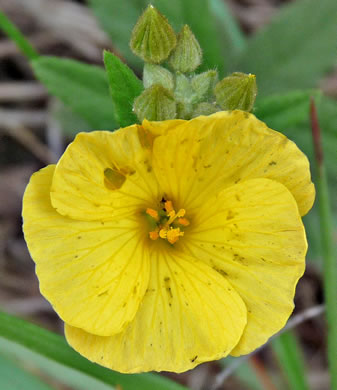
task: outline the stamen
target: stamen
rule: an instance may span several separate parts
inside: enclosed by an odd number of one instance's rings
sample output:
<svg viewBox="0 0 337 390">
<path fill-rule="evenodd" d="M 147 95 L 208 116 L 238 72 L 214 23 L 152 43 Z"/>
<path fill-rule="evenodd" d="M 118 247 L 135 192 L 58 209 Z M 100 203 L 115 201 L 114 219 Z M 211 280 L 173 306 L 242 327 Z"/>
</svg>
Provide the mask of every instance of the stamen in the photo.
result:
<svg viewBox="0 0 337 390">
<path fill-rule="evenodd" d="M 178 221 L 179 224 L 183 226 L 188 226 L 190 223 L 188 219 L 186 218 L 179 218 Z"/>
<path fill-rule="evenodd" d="M 166 228 L 162 228 L 164 229 L 160 229 L 159 234 L 160 237 L 164 239 L 167 237 L 167 233 L 168 229 Z"/>
<path fill-rule="evenodd" d="M 149 236 L 151 240 L 157 240 L 159 237 L 158 229 L 150 232 L 149 231 Z"/>
<path fill-rule="evenodd" d="M 186 213 L 185 209 L 180 209 L 176 215 L 178 217 L 184 217 L 185 213 Z"/>
<path fill-rule="evenodd" d="M 189 225 L 190 223 L 188 219 L 184 217 L 186 213 L 185 209 L 181 209 L 176 213 L 173 207 L 172 201 L 162 200 L 162 209 L 156 210 L 151 208 L 147 208 L 145 213 L 148 217 L 148 221 L 151 227 L 151 231 L 149 232 L 149 236 L 151 240 L 156 240 L 160 238 L 167 240 L 171 245 L 178 241 L 180 237 L 184 236 L 184 231 L 181 231 L 181 228 Z M 178 224 L 181 227 L 177 227 Z"/>
<path fill-rule="evenodd" d="M 157 221 L 159 220 L 159 216 L 157 211 L 153 209 L 149 208 L 147 208 L 146 211 L 146 213 Z"/>
<path fill-rule="evenodd" d="M 180 228 L 171 228 L 171 229 L 167 231 L 166 237 L 169 243 L 173 244 L 178 241 L 179 237 L 183 236 L 184 234 L 184 232 L 182 232 L 181 233 Z"/>
<path fill-rule="evenodd" d="M 172 211 L 174 211 L 174 210 L 173 206 L 172 201 L 165 201 L 164 205 L 165 207 L 165 209 L 168 215 L 170 215 L 168 214 Z"/>
</svg>

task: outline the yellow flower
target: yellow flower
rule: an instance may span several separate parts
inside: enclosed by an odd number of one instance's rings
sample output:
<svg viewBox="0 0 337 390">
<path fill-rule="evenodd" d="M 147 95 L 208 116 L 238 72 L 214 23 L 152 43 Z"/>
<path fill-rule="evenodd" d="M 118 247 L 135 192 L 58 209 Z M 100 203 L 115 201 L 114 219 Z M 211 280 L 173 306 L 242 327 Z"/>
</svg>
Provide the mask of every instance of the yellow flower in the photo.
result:
<svg viewBox="0 0 337 390">
<path fill-rule="evenodd" d="M 295 144 L 279 133 L 269 129 L 252 115 L 238 110 L 184 121 L 145 122 L 113 132 L 99 131 L 78 134 L 56 166 L 50 165 L 33 175 L 25 193 L 23 212 L 25 237 L 36 268 L 42 294 L 48 299 L 64 322 L 67 340 L 77 351 L 89 359 L 117 371 L 129 373 L 153 370 L 182 372 L 204 362 L 230 355 L 247 354 L 267 341 L 269 337 L 283 327 L 292 311 L 295 287 L 304 270 L 307 245 L 301 217 L 311 208 L 315 196 L 307 159 Z"/>
</svg>

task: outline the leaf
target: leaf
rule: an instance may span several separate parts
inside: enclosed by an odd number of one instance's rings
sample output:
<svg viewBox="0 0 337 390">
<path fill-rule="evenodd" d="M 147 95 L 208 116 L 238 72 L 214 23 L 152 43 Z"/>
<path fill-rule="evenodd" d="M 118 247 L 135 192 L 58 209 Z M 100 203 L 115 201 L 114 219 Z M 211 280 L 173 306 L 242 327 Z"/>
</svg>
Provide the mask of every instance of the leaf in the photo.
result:
<svg viewBox="0 0 337 390">
<path fill-rule="evenodd" d="M 7 17 L 4 13 L 0 11 L 0 29 L 4 31 L 15 43 L 24 55 L 31 60 L 39 57 L 39 54 L 37 52 L 24 36 L 18 29 Z"/>
<path fill-rule="evenodd" d="M 104 62 L 106 69 L 111 94 L 116 117 L 121 127 L 127 126 L 138 122 L 137 118 L 132 111 L 132 106 L 135 99 L 137 97 L 141 94 L 143 87 L 142 83 L 135 75 L 132 70 L 117 57 L 108 51 L 104 51 Z"/>
<path fill-rule="evenodd" d="M 289 384 L 291 390 L 309 390 L 309 386 L 306 378 L 307 378 L 304 358 L 301 350 L 297 340 L 293 332 L 288 331 L 275 338 L 272 342 L 272 346 L 273 350 L 277 357 L 282 369 L 285 374 Z"/>
<path fill-rule="evenodd" d="M 227 357 L 219 361 L 220 365 L 225 369 L 227 366 L 238 364 L 233 373 L 242 383 L 246 385 L 248 389 L 253 390 L 264 390 L 265 388 L 259 377 L 257 376 L 255 371 L 251 366 L 249 360 L 243 360 L 242 357 L 237 357 L 227 356 Z"/>
<path fill-rule="evenodd" d="M 113 130 L 117 127 L 113 109 L 113 105 L 109 93 L 107 78 L 103 69 L 96 66 L 84 64 L 74 60 L 45 56 L 32 60 L 32 66 L 37 77 L 46 87 L 51 94 L 57 97 L 67 106 L 79 115 L 93 127 L 98 130 Z"/>
<path fill-rule="evenodd" d="M 233 64 L 233 71 L 241 71 L 247 73 L 252 73 L 256 75 L 260 95 L 265 96 L 272 93 L 281 93 L 292 89 L 313 88 L 326 72 L 330 70 L 337 62 L 336 47 L 337 25 L 336 21 L 337 9 L 337 0 L 300 0 L 283 7 L 270 24 L 263 28 L 250 39 L 246 48 Z"/>
<path fill-rule="evenodd" d="M 221 74 L 224 72 L 224 58 L 221 52 L 222 48 L 220 37 L 217 32 L 217 28 L 212 14 L 208 0 L 130 0 L 126 1 L 114 0 L 88 0 L 89 4 L 100 23 L 111 39 L 114 47 L 116 47 L 130 65 L 137 69 L 141 68 L 141 61 L 131 53 L 129 46 L 131 32 L 139 17 L 149 3 L 152 3 L 169 21 L 174 28 L 178 32 L 184 24 L 188 24 L 197 38 L 200 44 L 204 54 L 204 61 L 199 71 L 217 68 Z"/>
<path fill-rule="evenodd" d="M 9 360 L 6 359 L 0 355 L 0 388 L 6 390 L 4 389 L 13 390 L 23 390 L 21 389 L 30 390 L 52 390 L 52 388 L 31 374 L 30 374 L 19 367 Z"/>
<path fill-rule="evenodd" d="M 221 39 L 221 43 L 223 50 L 226 71 L 227 69 L 228 71 L 230 62 L 234 56 L 243 51 L 246 45 L 246 39 L 244 35 L 232 14 L 230 10 L 228 5 L 222 0 L 209 0 L 210 2 L 211 12 L 217 24 L 218 29 Z"/>
<path fill-rule="evenodd" d="M 142 61 L 134 55 L 129 47 L 129 41 L 131 36 L 131 32 L 139 17 L 149 1 L 143 0 L 129 0 L 125 1 L 115 0 L 88 0 L 88 4 L 102 27 L 110 37 L 113 47 L 117 49 L 129 64 L 136 69 L 141 69 Z"/>
<path fill-rule="evenodd" d="M 311 96 L 319 98 L 321 94 L 319 90 L 308 90 L 304 91 L 292 91 L 287 93 L 268 96 L 257 101 L 254 113 L 258 118 L 266 123 L 271 128 L 281 132 L 285 131 L 304 122 L 308 122 L 310 99 Z"/>
<path fill-rule="evenodd" d="M 38 362 L 37 356 L 44 361 L 48 361 L 56 364 L 61 365 L 67 369 L 71 369 L 82 375 L 84 374 L 101 383 L 110 386 L 121 385 L 124 390 L 147 390 L 151 389 L 166 390 L 186 390 L 186 388 L 170 380 L 159 375 L 150 373 L 129 375 L 118 373 L 92 363 L 87 360 L 71 349 L 62 337 L 16 317 L 0 312 L 0 350 L 9 353 L 16 351 L 18 354 L 29 353 L 34 362 Z"/>
</svg>

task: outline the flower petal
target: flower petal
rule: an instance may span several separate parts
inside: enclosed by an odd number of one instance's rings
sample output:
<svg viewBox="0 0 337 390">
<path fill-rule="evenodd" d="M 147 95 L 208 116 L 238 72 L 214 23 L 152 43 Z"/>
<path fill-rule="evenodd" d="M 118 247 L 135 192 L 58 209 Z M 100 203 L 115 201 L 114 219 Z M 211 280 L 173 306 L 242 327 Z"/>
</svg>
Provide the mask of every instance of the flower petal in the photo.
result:
<svg viewBox="0 0 337 390">
<path fill-rule="evenodd" d="M 52 304 L 57 312 L 64 321 L 72 325 L 100 335 L 109 335 L 120 332 L 134 317 L 148 285 L 149 273 L 149 258 L 143 250 L 142 239 L 139 233 L 139 222 L 135 219 L 115 219 L 111 221 L 75 221 L 58 214 L 50 204 L 49 192 L 54 172 L 56 166 L 50 165 L 33 175 L 24 195 L 23 206 L 24 232 L 30 253 L 36 264 L 36 271 L 39 278 L 41 292 Z"/>
<path fill-rule="evenodd" d="M 96 131 L 88 133 L 79 133 L 62 156 L 56 167 L 51 190 L 51 201 L 54 208 L 63 215 L 79 220 L 108 220 L 113 216 L 134 214 L 134 210 L 146 207 L 159 198 L 157 181 L 152 171 L 151 160 L 151 149 L 142 146 L 139 136 L 140 126 L 134 125 L 114 132 L 102 131 Z"/>
<path fill-rule="evenodd" d="M 202 116 L 189 121 L 183 122 L 172 121 L 173 131 L 164 130 L 166 135 L 157 137 L 154 142 L 154 170 L 162 188 L 169 198 L 173 200 L 181 207 L 192 209 L 196 209 L 212 194 L 241 181 L 256 178 L 269 178 L 280 182 L 286 186 L 296 199 L 301 215 L 306 214 L 313 204 L 315 192 L 310 176 L 309 164 L 305 155 L 299 150 L 295 144 L 280 133 L 270 129 L 253 115 L 239 110 L 229 112 L 220 112 L 206 117 Z"/>
<path fill-rule="evenodd" d="M 179 241 L 185 252 L 209 264 L 228 280 L 244 301 L 248 311 L 247 325 L 239 343 L 230 354 L 235 356 L 248 353 L 266 342 L 268 338 L 284 326 L 293 309 L 293 299 L 297 282 L 304 272 L 307 245 L 304 228 L 294 198 L 284 185 L 268 179 L 253 179 L 233 186 L 221 192 L 216 199 L 210 199 L 194 217 L 190 230 L 185 232 L 184 240 Z"/>
<path fill-rule="evenodd" d="M 142 304 L 133 322 L 120 334 L 105 338 L 92 335 L 68 325 L 65 327 L 67 341 L 80 353 L 89 359 L 111 369 L 126 373 L 155 370 L 181 372 L 192 368 L 202 362 L 220 358 L 227 355 L 237 343 L 246 323 L 246 309 L 240 297 L 223 277 L 205 264 L 180 254 L 171 247 L 166 253 L 152 253 L 150 283 Z"/>
</svg>

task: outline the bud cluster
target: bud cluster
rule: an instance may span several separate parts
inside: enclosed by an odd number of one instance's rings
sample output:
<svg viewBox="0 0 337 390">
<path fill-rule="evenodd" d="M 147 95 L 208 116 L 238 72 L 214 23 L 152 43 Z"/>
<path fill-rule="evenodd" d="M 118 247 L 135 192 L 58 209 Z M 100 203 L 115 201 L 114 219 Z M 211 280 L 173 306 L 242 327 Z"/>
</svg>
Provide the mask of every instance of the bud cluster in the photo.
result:
<svg viewBox="0 0 337 390">
<path fill-rule="evenodd" d="M 241 73 L 234 73 L 219 82 L 217 70 L 209 70 L 199 74 L 194 73 L 202 62 L 202 51 L 198 42 L 188 25 L 183 26 L 180 32 L 176 35 L 166 18 L 150 4 L 139 19 L 133 30 L 130 42 L 130 46 L 133 52 L 145 62 L 143 74 L 143 82 L 145 89 L 141 95 L 136 98 L 133 108 L 139 120 L 147 119 L 151 121 L 173 119 L 189 119 L 201 115 L 209 115 L 217 111 L 239 109 L 247 111 L 252 111 L 257 91 L 255 76 Z"/>
</svg>

